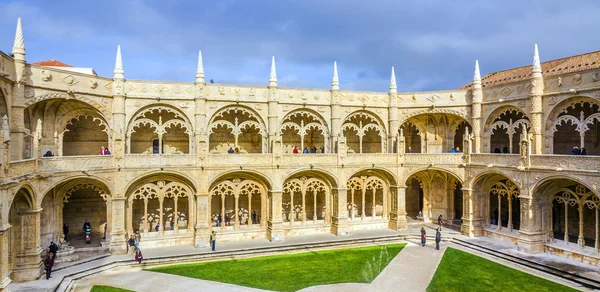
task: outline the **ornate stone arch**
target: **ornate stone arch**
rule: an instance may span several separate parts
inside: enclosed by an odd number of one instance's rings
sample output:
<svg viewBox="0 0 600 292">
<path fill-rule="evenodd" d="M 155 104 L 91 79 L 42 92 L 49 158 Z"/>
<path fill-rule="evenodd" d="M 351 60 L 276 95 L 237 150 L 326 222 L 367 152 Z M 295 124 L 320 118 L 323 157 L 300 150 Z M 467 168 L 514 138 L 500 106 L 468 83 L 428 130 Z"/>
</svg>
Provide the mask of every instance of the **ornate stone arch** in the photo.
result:
<svg viewBox="0 0 600 292">
<path fill-rule="evenodd" d="M 578 133 L 580 137 L 579 141 L 572 143 L 580 147 L 584 147 L 585 133 L 590 130 L 589 126 L 600 121 L 600 114 L 598 114 L 594 107 L 600 107 L 600 103 L 596 99 L 586 96 L 577 96 L 575 97 L 568 98 L 554 105 L 551 109 L 549 114 L 545 115 L 546 119 L 545 130 L 545 143 L 548 153 L 554 153 L 556 146 L 554 136 L 560 126 L 567 125 L 571 125 L 575 127 L 575 135 Z M 568 114 L 568 110 L 576 110 L 577 107 L 582 107 L 581 112 Z M 583 114 L 587 104 L 591 108 L 587 114 Z M 556 150 L 561 153 L 564 151 Z M 563 153 L 567 155 L 571 153 Z"/>
<path fill-rule="evenodd" d="M 194 179 L 186 174 L 178 171 L 157 170 L 142 174 L 134 178 L 130 179 L 128 185 L 121 190 L 126 194 L 130 194 L 136 189 L 140 186 L 144 185 L 148 183 L 152 183 L 160 180 L 165 181 L 174 182 L 178 182 L 186 186 L 194 193 L 198 190 L 198 186 L 196 184 Z"/>
<path fill-rule="evenodd" d="M 346 185 L 348 190 L 347 193 L 347 209 L 349 210 L 350 220 L 354 220 L 359 214 L 362 221 L 365 220 L 367 216 L 367 203 L 371 203 L 369 217 L 376 218 L 377 213 L 381 213 L 381 218 L 384 219 L 388 218 L 389 207 L 390 187 L 389 183 L 378 174 L 367 171 L 360 171 L 356 173 L 348 180 Z M 381 201 L 377 202 L 377 195 L 378 191 L 381 191 Z M 360 200 L 356 199 L 357 195 Z M 369 199 L 366 198 L 370 195 Z"/>
<path fill-rule="evenodd" d="M 307 214 L 311 215 L 313 223 L 316 224 L 319 218 L 319 213 L 326 224 L 330 224 L 331 204 L 331 187 L 329 183 L 321 178 L 317 177 L 308 177 L 304 175 L 287 179 L 283 186 L 283 201 L 282 205 L 284 214 L 292 226 L 295 219 L 300 221 L 304 224 L 307 220 Z M 312 199 L 312 204 L 307 203 L 308 199 Z M 297 201 L 293 200 L 296 197 L 302 198 Z M 317 203 L 321 200 L 321 204 Z"/>
<path fill-rule="evenodd" d="M 363 110 L 353 112 L 346 116 L 342 124 L 341 131 L 339 131 L 343 134 L 345 130 L 349 130 L 356 131 L 359 142 L 359 153 L 363 153 L 363 138 L 369 130 L 374 130 L 377 134 L 381 141 L 381 149 L 380 153 L 385 153 L 387 148 L 387 135 L 385 123 L 381 120 L 379 116 L 369 111 Z"/>
<path fill-rule="evenodd" d="M 472 128 L 466 116 L 466 112 L 458 111 L 450 109 L 436 109 L 430 110 L 424 110 L 408 113 L 402 121 L 402 127 L 409 122 L 417 128 L 419 132 L 421 152 L 434 153 L 441 153 L 448 152 L 456 147 L 462 147 L 462 137 L 465 127 Z"/>
<path fill-rule="evenodd" d="M 187 134 L 188 144 L 188 153 L 190 154 L 194 152 L 194 130 L 192 122 L 182 110 L 171 105 L 163 104 L 151 104 L 139 110 L 133 115 L 129 121 L 126 132 L 127 142 L 127 153 L 131 153 L 132 143 L 132 137 L 136 130 L 145 127 L 152 129 L 152 133 L 158 137 L 158 153 L 163 153 L 163 136 L 169 133 L 168 129 L 175 127 L 179 127 L 185 136 Z M 166 118 L 163 121 L 163 112 Z M 149 116 L 154 116 L 153 118 L 149 118 Z M 155 148 L 153 144 L 151 148 Z M 179 151 L 183 152 L 181 149 Z"/>
<path fill-rule="evenodd" d="M 99 111 L 104 117 L 109 116 L 111 112 L 107 106 L 95 100 L 95 98 L 88 97 L 84 95 L 74 94 L 73 95 L 66 93 L 50 93 L 38 96 L 28 99 L 26 99 L 24 103 L 25 107 L 28 107 L 41 102 L 52 99 L 61 99 L 70 100 L 68 99 L 74 100 L 73 99 L 86 104 L 91 107 Z"/>
<path fill-rule="evenodd" d="M 27 201 L 31 209 L 35 209 L 39 208 L 39 204 L 37 198 L 37 194 L 31 184 L 27 183 L 26 183 L 14 188 L 14 192 L 11 193 L 11 196 L 8 201 L 8 209 L 10 209 L 14 200 L 16 196 L 20 191 L 24 191 L 23 195 Z"/>
<path fill-rule="evenodd" d="M 300 152 L 304 147 L 304 138 L 308 131 L 319 131 L 323 137 L 323 141 L 322 141 L 325 153 L 329 152 L 329 145 L 328 141 L 330 136 L 329 128 L 327 123 L 321 115 L 311 110 L 303 108 L 294 110 L 286 114 L 282 120 L 277 133 L 284 138 L 283 132 L 290 129 L 296 131 L 300 138 Z M 288 153 L 292 153 L 291 149 L 286 149 Z M 294 146 L 292 145 L 287 145 L 289 148 Z"/>
<path fill-rule="evenodd" d="M 222 178 L 212 184 L 209 190 L 209 208 L 208 212 L 211 216 L 210 221 L 214 221 L 217 227 L 222 223 L 221 227 L 224 229 L 228 221 L 224 218 L 229 218 L 233 217 L 234 225 L 234 229 L 239 229 L 242 221 L 245 220 L 249 230 L 257 218 L 252 217 L 253 206 L 253 202 L 252 198 L 259 198 L 260 210 L 260 224 L 261 228 L 266 228 L 266 203 L 268 194 L 267 189 L 264 184 L 245 175 L 239 176 L 229 177 L 225 179 Z M 217 205 L 213 208 L 213 200 L 215 200 Z M 228 200 L 233 200 L 233 203 L 227 203 Z M 247 201 L 246 208 L 242 206 Z M 215 208 L 220 210 L 211 210 Z"/>
<path fill-rule="evenodd" d="M 518 145 L 518 134 L 524 125 L 529 130 L 531 126 L 529 118 L 523 110 L 515 106 L 509 105 L 505 105 L 494 109 L 487 119 L 484 128 L 483 139 L 483 143 L 486 152 L 493 152 L 491 148 L 500 148 L 507 147 L 509 153 L 515 153 L 514 147 Z M 494 130 L 505 129 L 508 137 L 508 141 L 502 139 L 502 135 L 500 138 L 502 142 L 495 141 L 496 144 L 492 143 L 492 138 Z M 504 144 L 504 146 L 498 145 L 499 143 Z"/>
<path fill-rule="evenodd" d="M 439 172 L 447 174 L 451 176 L 458 181 L 462 185 L 464 185 L 464 179 L 459 175 L 453 172 L 452 169 L 447 169 L 442 167 L 432 166 L 426 166 L 408 170 L 406 174 L 406 175 L 403 176 L 407 178 L 407 181 L 413 176 L 422 172 L 431 171 Z"/>
<path fill-rule="evenodd" d="M 79 122 L 82 118 L 85 119 L 91 118 L 93 123 L 99 122 L 100 130 L 105 133 L 107 136 L 106 146 L 111 145 L 110 141 L 112 140 L 112 131 L 110 127 L 109 122 L 102 114 L 102 113 L 94 109 L 86 108 L 80 108 L 68 112 L 61 116 L 56 116 L 56 122 L 57 128 L 54 134 L 55 142 L 58 147 L 56 155 L 59 156 L 63 156 L 64 146 L 64 137 L 67 132 L 70 132 L 68 127 L 74 125 L 75 122 Z M 93 154 L 97 154 L 98 148 Z"/>
<path fill-rule="evenodd" d="M 173 230 L 178 231 L 180 221 L 187 221 L 187 230 L 191 230 L 195 221 L 195 194 L 188 184 L 178 181 L 163 180 L 169 177 L 155 177 L 146 180 L 143 184 L 139 185 L 130 192 L 127 197 L 127 229 L 130 234 L 133 234 L 135 220 L 133 215 L 134 211 L 134 200 L 143 201 L 144 209 L 143 216 L 139 219 L 141 212 L 137 212 L 136 220 L 140 220 L 142 225 L 141 229 L 147 230 L 153 226 L 148 226 L 148 221 L 152 222 L 157 221 L 162 228 L 166 227 L 165 218 L 165 211 L 171 210 L 174 224 Z M 154 213 L 149 213 L 149 200 L 158 199 L 158 214 Z M 187 213 L 179 212 L 178 208 L 180 200 L 187 201 Z M 170 209 L 165 208 L 165 201 L 172 200 L 174 208 Z"/>
<path fill-rule="evenodd" d="M 207 129 L 209 137 L 209 143 L 209 147 L 214 147 L 211 152 L 222 153 L 227 152 L 228 146 L 231 148 L 238 148 L 242 152 L 247 152 L 239 143 L 239 139 L 243 132 L 248 130 L 257 131 L 261 138 L 260 148 L 262 153 L 266 153 L 268 149 L 268 135 L 267 128 L 261 116 L 255 111 L 249 107 L 237 105 L 223 107 L 215 112 L 210 119 Z M 229 145 L 219 144 L 221 145 L 214 145 L 216 142 L 214 136 L 219 128 L 227 130 L 234 138 L 233 144 Z"/>
<path fill-rule="evenodd" d="M 468 120 L 467 111 L 465 110 L 444 109 L 440 108 L 436 108 L 434 109 L 419 110 L 412 112 L 408 113 L 404 118 L 405 121 L 417 116 L 427 114 L 447 114 L 454 115 L 460 117 L 465 120 Z"/>
</svg>

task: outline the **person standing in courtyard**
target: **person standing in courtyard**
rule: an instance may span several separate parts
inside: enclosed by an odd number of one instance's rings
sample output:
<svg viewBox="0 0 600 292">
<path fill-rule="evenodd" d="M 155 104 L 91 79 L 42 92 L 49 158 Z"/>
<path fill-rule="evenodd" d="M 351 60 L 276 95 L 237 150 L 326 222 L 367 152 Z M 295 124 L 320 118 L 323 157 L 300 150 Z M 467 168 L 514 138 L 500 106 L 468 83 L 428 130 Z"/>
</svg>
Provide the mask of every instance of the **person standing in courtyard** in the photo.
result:
<svg viewBox="0 0 600 292">
<path fill-rule="evenodd" d="M 440 214 L 438 218 L 438 223 L 440 231 L 441 229 L 444 221 L 443 220 L 443 216 Z"/>
<path fill-rule="evenodd" d="M 53 242 L 51 242 L 48 249 L 49 249 L 49 252 L 53 254 L 53 259 L 55 259 L 58 251 L 58 246 Z"/>
<path fill-rule="evenodd" d="M 134 255 L 135 249 L 135 240 L 133 236 L 134 235 L 130 235 L 130 237 L 127 242 L 127 254 L 131 256 L 132 255 Z"/>
<path fill-rule="evenodd" d="M 67 241 L 67 237 L 69 232 L 69 224 L 66 224 L 66 222 L 63 226 L 63 228 L 64 240 Z"/>
<path fill-rule="evenodd" d="M 138 231 L 134 236 L 135 242 L 135 246 L 136 252 L 139 248 L 140 240 L 141 240 L 141 236 Z"/>
<path fill-rule="evenodd" d="M 441 241 L 441 231 L 440 233 L 441 228 L 438 228 L 436 231 L 436 235 L 435 239 L 436 245 L 436 250 L 439 250 L 439 245 Z"/>
<path fill-rule="evenodd" d="M 86 244 L 91 244 L 91 225 L 88 220 L 86 220 L 83 226 L 83 228 L 85 239 Z"/>
<path fill-rule="evenodd" d="M 53 253 L 49 252 L 46 256 L 44 260 L 44 265 L 46 273 L 46 277 L 47 281 L 50 277 L 51 279 L 51 272 L 53 264 L 54 264 Z"/>
<path fill-rule="evenodd" d="M 426 244 L 426 232 L 424 228 L 422 226 L 421 231 L 421 244 L 423 248 Z"/>
<path fill-rule="evenodd" d="M 251 220 L 252 224 L 256 224 L 257 220 L 256 222 L 257 218 L 256 211 L 252 211 Z"/>
<path fill-rule="evenodd" d="M 211 234 L 210 239 L 212 250 L 213 251 L 217 250 L 216 249 L 216 231 L 213 231 Z"/>
</svg>

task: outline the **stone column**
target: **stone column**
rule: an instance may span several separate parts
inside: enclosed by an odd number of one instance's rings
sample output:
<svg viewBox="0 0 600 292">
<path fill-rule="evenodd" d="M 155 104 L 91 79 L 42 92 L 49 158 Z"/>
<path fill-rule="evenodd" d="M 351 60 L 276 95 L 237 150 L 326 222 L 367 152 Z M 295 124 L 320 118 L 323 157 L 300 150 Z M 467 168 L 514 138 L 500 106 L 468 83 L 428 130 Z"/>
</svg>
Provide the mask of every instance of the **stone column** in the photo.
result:
<svg viewBox="0 0 600 292">
<path fill-rule="evenodd" d="M 261 194 L 261 213 L 260 211 L 261 216 L 260 221 L 260 225 L 261 229 L 265 229 L 267 220 L 267 214 L 269 214 L 268 210 L 269 208 L 267 202 L 267 195 L 265 194 Z"/>
<path fill-rule="evenodd" d="M 508 221 L 507 225 L 510 232 L 514 231 L 513 230 L 512 217 L 512 195 L 508 194 L 507 193 L 508 205 Z"/>
<path fill-rule="evenodd" d="M 196 208 L 195 241 L 195 247 L 208 247 L 209 245 L 208 241 L 210 236 L 211 229 L 210 214 L 210 201 L 211 197 L 207 191 L 201 191 L 196 194 Z"/>
<path fill-rule="evenodd" d="M 10 227 L 0 227 L 0 291 L 4 291 L 7 287 L 11 280 L 9 276 L 9 269 L 8 265 L 9 259 L 8 255 L 9 245 L 8 239 L 10 230 Z"/>
<path fill-rule="evenodd" d="M 146 198 L 144 198 L 144 233 L 146 233 L 150 231 L 152 227 L 152 226 L 149 225 L 148 218 L 148 199 Z"/>
<path fill-rule="evenodd" d="M 122 159 L 125 153 L 125 146 L 124 148 L 125 140 L 126 123 L 125 112 L 125 95 L 121 90 L 115 87 L 119 86 L 125 87 L 125 80 L 115 80 L 115 85 L 114 83 L 116 93 L 113 97 L 112 109 L 113 111 L 113 122 L 112 129 L 113 133 L 112 148 L 114 148 L 110 150 L 115 159 Z"/>
<path fill-rule="evenodd" d="M 544 93 L 544 80 L 538 52 L 537 44 L 535 45 L 531 79 L 531 90 L 530 94 L 531 108 L 530 116 L 531 120 L 531 130 L 533 134 L 533 143 L 532 148 L 533 154 L 543 154 L 543 133 L 542 129 L 543 115 L 543 110 L 542 97 Z"/>
<path fill-rule="evenodd" d="M 342 110 L 339 101 L 340 97 L 339 90 L 332 89 L 331 92 L 331 149 L 330 153 L 337 153 L 338 151 L 337 146 L 338 142 L 338 138 L 344 134 L 341 132 L 342 120 L 341 122 L 342 116 Z"/>
<path fill-rule="evenodd" d="M 178 197 L 176 196 L 174 196 L 174 213 L 173 217 L 174 231 L 176 233 L 178 233 L 178 218 L 179 220 L 178 211 Z M 189 206 L 188 209 L 191 209 L 192 206 Z M 190 217 L 188 213 L 188 221 Z"/>
<path fill-rule="evenodd" d="M 163 202 L 164 204 L 164 198 L 160 197 L 159 198 L 159 235 L 162 236 L 164 235 L 165 225 L 164 218 L 164 207 Z"/>
<path fill-rule="evenodd" d="M 332 189 L 332 209 L 332 213 L 331 232 L 338 236 L 344 235 L 348 235 L 350 230 L 350 226 L 348 223 L 347 195 L 347 188 L 340 187 Z"/>
<path fill-rule="evenodd" d="M 306 221 L 306 191 L 302 191 L 302 210 L 301 208 L 302 213 L 301 222 L 302 220 L 302 225 L 305 225 Z"/>
<path fill-rule="evenodd" d="M 111 222 L 112 217 L 111 208 L 111 200 L 110 196 L 106 195 L 105 196 L 105 201 L 107 210 L 106 213 L 107 218 L 106 223 L 106 232 L 105 241 L 109 242 L 110 240 L 110 234 L 112 230 Z M 132 220 L 128 221 L 131 222 L 131 221 Z"/>
<path fill-rule="evenodd" d="M 474 150 L 475 153 L 479 153 L 482 151 L 481 146 L 481 137 L 482 133 L 481 122 L 482 121 L 481 110 L 483 98 L 483 93 L 481 79 L 478 62 L 476 60 L 476 64 L 474 77 L 472 91 L 472 102 L 471 107 L 472 117 L 471 124 L 473 128 Z"/>
<path fill-rule="evenodd" d="M 131 235 L 132 234 L 133 234 L 134 227 L 133 216 L 133 200 L 129 199 L 131 200 L 126 200 L 126 218 L 127 233 Z M 146 219 L 144 219 L 144 228 L 143 232 L 147 232 L 146 229 Z M 107 209 L 107 213 L 112 213 L 112 209 Z M 139 227 L 139 221 L 138 223 L 138 229 Z M 107 207 L 108 208 L 108 204 Z"/>
<path fill-rule="evenodd" d="M 125 90 L 126 82 L 124 75 L 120 46 L 118 46 L 117 51 L 115 66 L 113 73 L 113 80 L 112 93 L 113 97 L 112 102 L 112 135 L 109 134 L 109 137 L 113 137 L 112 142 L 113 143 L 111 152 L 113 156 L 119 163 L 124 156 L 125 152 L 124 143 L 125 145 L 126 123 L 126 109 L 125 111 L 126 94 Z"/>
<path fill-rule="evenodd" d="M 278 88 L 276 73 L 275 64 L 275 60 L 273 56 L 272 61 L 270 75 L 268 89 L 268 129 L 269 141 L 273 141 L 277 135 L 278 128 L 279 124 L 279 113 Z"/>
<path fill-rule="evenodd" d="M 318 215 L 317 212 L 317 193 L 316 189 L 313 193 L 313 223 L 316 224 L 317 222 Z"/>
<path fill-rule="evenodd" d="M 19 249 L 15 263 L 12 276 L 13 280 L 18 281 L 27 281 L 37 279 L 41 274 L 43 269 L 42 260 L 40 256 L 42 251 L 40 247 L 40 214 L 42 209 L 35 210 L 19 211 L 21 228 L 20 232 Z"/>
<path fill-rule="evenodd" d="M 125 219 L 126 199 L 122 197 L 117 197 L 115 194 L 112 199 L 111 205 L 112 221 L 112 228 L 110 236 L 111 239 L 110 244 L 110 249 L 111 253 L 116 254 L 123 254 L 126 252 L 125 241 L 126 232 L 125 227 Z"/>
<path fill-rule="evenodd" d="M 390 187 L 391 201 L 391 209 L 389 223 L 388 225 L 390 229 L 397 230 L 408 230 L 408 222 L 406 216 L 407 215 L 406 208 L 406 186 L 400 186 L 396 185 Z"/>
<path fill-rule="evenodd" d="M 584 206 L 583 204 L 579 204 L 578 208 L 579 214 L 579 229 L 578 244 L 582 249 L 585 245 L 584 234 L 584 220 L 583 211 Z"/>
<path fill-rule="evenodd" d="M 475 195 L 472 189 L 463 188 L 463 205 L 464 203 L 463 212 L 463 218 L 462 216 L 463 223 L 461 227 L 461 233 L 470 237 L 475 237 L 483 235 L 482 220 L 479 208 L 478 209 L 479 204 L 478 200 L 479 196 Z"/>
<path fill-rule="evenodd" d="M 498 203 L 498 212 L 497 225 L 497 229 L 498 231 L 501 230 L 502 226 L 501 224 L 502 218 L 501 198 L 501 194 L 499 193 L 497 197 Z"/>
<path fill-rule="evenodd" d="M 239 221 L 239 216 L 238 212 L 239 208 L 239 194 L 235 195 L 235 202 L 234 217 L 235 215 L 234 222 L 234 229 L 238 230 L 240 226 Z"/>
<path fill-rule="evenodd" d="M 14 79 L 12 101 L 9 105 L 11 113 L 10 136 L 12 141 L 10 145 L 11 160 L 19 160 L 23 158 L 24 140 L 25 136 L 24 117 L 24 112 L 25 108 L 24 101 L 25 86 L 28 78 L 25 74 L 26 65 L 26 52 L 24 42 L 24 36 L 20 17 L 17 23 L 17 27 L 14 45 L 12 49 L 12 53 L 14 62 Z"/>
<path fill-rule="evenodd" d="M 365 211 L 366 199 L 365 200 L 366 194 L 366 188 L 367 187 L 363 186 L 361 188 L 362 199 L 361 214 L 361 220 L 364 220 L 366 217 Z"/>
<path fill-rule="evenodd" d="M 282 215 L 282 196 L 283 192 L 280 190 L 270 190 L 268 204 L 269 202 L 269 215 L 267 231 L 267 238 L 271 241 L 282 241 L 284 238 L 283 224 Z"/>
<path fill-rule="evenodd" d="M 544 243 L 545 234 L 542 228 L 542 222 L 543 218 L 541 218 L 542 213 L 538 199 L 534 199 L 526 197 L 520 197 L 521 209 L 521 220 L 519 232 L 520 236 L 517 243 L 519 250 L 529 253 L 537 253 L 544 252 L 544 248 L 545 242 Z"/>
<path fill-rule="evenodd" d="M 249 229 L 251 229 L 252 225 L 252 194 L 249 194 L 248 197 L 248 217 L 247 224 Z"/>
<path fill-rule="evenodd" d="M 23 149 L 25 149 L 25 136 L 24 113 L 25 110 L 24 99 L 25 84 L 14 83 L 13 88 L 13 93 L 12 104 L 10 108 L 11 113 L 10 126 L 10 135 L 11 141 L 9 150 L 10 152 L 10 161 L 23 159 Z M 29 130 L 34 131 L 34 128 Z"/>
</svg>

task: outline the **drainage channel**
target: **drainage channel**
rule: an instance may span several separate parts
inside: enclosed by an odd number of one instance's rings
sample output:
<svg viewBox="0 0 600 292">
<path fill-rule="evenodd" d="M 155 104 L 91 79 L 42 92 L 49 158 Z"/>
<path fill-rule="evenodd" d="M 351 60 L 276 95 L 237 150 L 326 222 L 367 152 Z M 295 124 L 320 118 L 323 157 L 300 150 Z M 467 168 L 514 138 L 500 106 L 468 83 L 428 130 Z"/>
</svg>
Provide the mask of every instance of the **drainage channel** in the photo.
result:
<svg viewBox="0 0 600 292">
<path fill-rule="evenodd" d="M 556 276 L 563 279 L 576 283 L 586 288 L 593 289 L 600 289 L 600 281 L 588 278 L 550 266 L 504 253 L 494 250 L 490 248 L 456 238 L 454 238 L 453 243 L 480 252 L 523 266 L 539 271 Z"/>
</svg>

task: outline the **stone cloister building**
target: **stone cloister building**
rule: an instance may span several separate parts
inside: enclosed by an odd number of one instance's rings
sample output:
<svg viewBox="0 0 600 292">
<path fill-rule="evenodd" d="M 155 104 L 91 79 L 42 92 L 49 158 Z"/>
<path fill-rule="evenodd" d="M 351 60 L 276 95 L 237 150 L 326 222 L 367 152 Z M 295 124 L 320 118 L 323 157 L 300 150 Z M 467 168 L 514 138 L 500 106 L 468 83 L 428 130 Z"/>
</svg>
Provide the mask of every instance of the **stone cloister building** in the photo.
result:
<svg viewBox="0 0 600 292">
<path fill-rule="evenodd" d="M 112 78 L 98 76 L 91 70 L 76 68 L 57 62 L 27 63 L 23 30 L 19 19 L 11 56 L 0 52 L 0 138 L 2 142 L 0 180 L 0 288 L 12 281 L 32 280 L 42 273 L 41 255 L 50 242 L 60 240 L 64 223 L 71 225 L 71 236 L 81 238 L 83 221 L 90 220 L 94 240 L 104 237 L 102 245 L 114 252 L 124 252 L 126 237 L 139 230 L 146 248 L 183 245 L 206 246 L 210 232 L 218 231 L 223 241 L 265 238 L 275 241 L 302 234 L 331 233 L 342 236 L 356 230 L 386 228 L 404 231 L 421 210 L 425 221 L 434 220 L 440 215 L 460 226 L 465 235 L 509 239 L 522 251 L 563 254 L 588 263 L 598 264 L 599 235 L 600 103 L 600 52 L 595 52 L 541 63 L 536 45 L 532 65 L 481 76 L 476 62 L 473 82 L 459 89 L 430 92 L 398 92 L 393 67 L 388 92 L 362 92 L 341 90 L 335 62 L 330 90 L 279 88 L 273 58 L 267 86 L 245 86 L 206 83 L 201 53 L 199 57 L 195 82 L 167 82 L 126 79 L 119 46 Z M 588 155 L 570 155 L 573 147 L 585 148 Z M 111 155 L 99 155 L 101 146 L 109 148 Z M 318 153 L 302 154 L 305 147 Z M 53 157 L 42 156 L 51 150 Z"/>
</svg>

